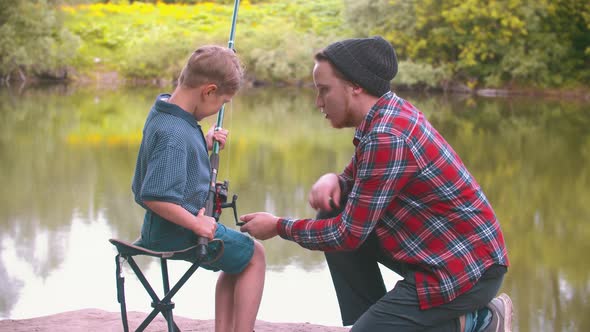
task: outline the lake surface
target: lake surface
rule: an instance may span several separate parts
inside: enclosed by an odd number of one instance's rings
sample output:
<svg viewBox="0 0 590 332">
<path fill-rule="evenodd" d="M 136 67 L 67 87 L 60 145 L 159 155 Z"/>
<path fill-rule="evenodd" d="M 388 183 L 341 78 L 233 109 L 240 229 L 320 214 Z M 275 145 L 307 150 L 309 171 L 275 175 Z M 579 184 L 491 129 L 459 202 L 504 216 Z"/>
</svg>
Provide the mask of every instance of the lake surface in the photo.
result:
<svg viewBox="0 0 590 332">
<path fill-rule="evenodd" d="M 138 235 L 144 212 L 132 200 L 130 185 L 144 119 L 157 93 L 171 88 L 72 88 L 58 86 L 34 89 L 0 88 L 0 301 L 0 318 L 23 319 L 88 307 L 117 312 L 113 248 L 107 240 L 113 237 L 133 241 Z M 483 188 L 498 215 L 507 243 L 511 265 L 501 291 L 508 293 L 515 303 L 517 331 L 590 331 L 590 233 L 590 104 L 575 101 L 522 98 L 483 99 L 466 96 L 418 95 L 398 93 L 418 106 L 454 147 Z M 224 126 L 231 131 L 227 148 L 221 151 L 220 180 L 230 180 L 230 194 L 238 194 L 238 214 L 262 210 L 285 216 L 313 217 L 314 211 L 306 204 L 309 188 L 322 173 L 342 170 L 352 154 L 352 130 L 333 130 L 314 106 L 314 95 L 311 89 L 262 89 L 243 90 L 227 108 Z M 341 325 L 334 289 L 322 253 L 308 251 L 291 242 L 275 239 L 265 242 L 268 270 L 259 320 L 286 322 L 308 322 L 329 325 Z M 217 274 L 200 269 L 175 298 L 175 314 L 198 319 L 213 319 L 214 286 Z M 150 311 L 149 298 L 129 270 L 126 285 L 128 310 Z M 139 260 L 150 278 L 159 278 L 159 266 L 155 260 Z M 175 261 L 171 265 L 171 280 L 176 280 L 189 264 Z M 397 275 L 384 270 L 389 289 L 394 286 Z M 232 214 L 228 211 L 221 217 L 224 224 L 233 226 Z M 205 120 L 207 129 L 216 119 Z M 159 281 L 152 284 L 159 291 Z"/>
</svg>

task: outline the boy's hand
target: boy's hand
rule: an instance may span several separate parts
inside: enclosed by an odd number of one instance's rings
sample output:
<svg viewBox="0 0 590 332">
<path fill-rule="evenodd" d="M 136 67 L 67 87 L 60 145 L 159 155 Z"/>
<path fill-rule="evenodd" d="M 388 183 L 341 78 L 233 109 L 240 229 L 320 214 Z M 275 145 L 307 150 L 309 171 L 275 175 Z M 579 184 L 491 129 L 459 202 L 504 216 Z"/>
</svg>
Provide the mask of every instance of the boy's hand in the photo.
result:
<svg viewBox="0 0 590 332">
<path fill-rule="evenodd" d="M 248 233 L 257 239 L 262 240 L 270 239 L 278 234 L 277 228 L 278 218 L 273 215 L 269 213 L 263 212 L 254 213 L 243 215 L 239 219 L 246 223 L 246 224 L 240 228 L 240 232 L 246 232 Z"/>
<path fill-rule="evenodd" d="M 328 173 L 319 178 L 312 187 L 309 197 L 309 203 L 312 208 L 316 210 L 331 211 L 340 207 L 340 199 L 341 193 L 339 184 L 338 175 L 334 173 Z"/>
<path fill-rule="evenodd" d="M 217 226 L 215 219 L 213 217 L 205 216 L 205 208 L 202 208 L 198 213 L 195 219 L 195 222 L 192 228 L 193 232 L 198 235 L 212 240 L 214 237 Z"/>
<path fill-rule="evenodd" d="M 205 137 L 207 145 L 208 150 L 212 150 L 213 148 L 213 140 L 219 141 L 220 149 L 223 149 L 225 145 L 228 133 L 229 133 L 228 130 L 218 127 L 212 126 L 207 133 Z"/>
</svg>

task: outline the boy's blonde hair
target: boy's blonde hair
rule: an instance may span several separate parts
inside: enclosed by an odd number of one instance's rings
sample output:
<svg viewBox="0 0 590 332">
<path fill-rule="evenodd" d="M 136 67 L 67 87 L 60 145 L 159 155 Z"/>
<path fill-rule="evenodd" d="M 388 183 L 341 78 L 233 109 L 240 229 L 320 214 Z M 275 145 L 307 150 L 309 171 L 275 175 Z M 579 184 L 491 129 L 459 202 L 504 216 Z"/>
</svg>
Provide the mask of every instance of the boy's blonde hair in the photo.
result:
<svg viewBox="0 0 590 332">
<path fill-rule="evenodd" d="M 178 84 L 184 87 L 195 88 L 201 85 L 211 83 L 217 85 L 217 94 L 228 94 L 232 95 L 236 93 L 241 85 L 243 77 L 243 69 L 236 54 L 233 50 L 219 46 L 213 45 L 208 45 L 199 48 L 190 56 L 178 79 Z"/>
</svg>

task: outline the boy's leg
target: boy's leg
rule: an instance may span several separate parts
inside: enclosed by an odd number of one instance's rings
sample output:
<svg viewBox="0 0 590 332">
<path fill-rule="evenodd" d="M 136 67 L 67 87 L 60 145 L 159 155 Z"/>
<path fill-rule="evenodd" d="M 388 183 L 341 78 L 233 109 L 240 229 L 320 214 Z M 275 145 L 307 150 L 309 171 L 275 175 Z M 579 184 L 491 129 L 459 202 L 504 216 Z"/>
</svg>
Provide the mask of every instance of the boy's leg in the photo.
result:
<svg viewBox="0 0 590 332">
<path fill-rule="evenodd" d="M 263 246 L 242 233 L 227 228 L 223 225 L 219 224 L 215 234 L 215 238 L 223 241 L 224 245 L 223 254 L 215 262 L 202 264 L 203 268 L 213 270 L 222 270 L 217 283 L 216 290 L 216 331 L 230 331 L 239 332 L 243 331 L 252 332 L 261 300 L 264 283 L 266 265 Z"/>
<path fill-rule="evenodd" d="M 228 274 L 224 272 L 221 272 L 217 281 L 215 295 L 215 331 L 233 331 L 234 321 L 234 298 L 236 279 L 237 275 Z"/>
<path fill-rule="evenodd" d="M 234 309 L 234 332 L 249 332 L 253 331 L 262 296 L 266 268 L 264 250 L 262 246 L 259 242 L 254 242 L 255 246 L 254 253 L 250 262 L 246 268 L 239 274 L 235 278 L 233 311 Z"/>
<path fill-rule="evenodd" d="M 217 331 L 252 331 L 255 323 L 256 317 L 261 300 L 262 292 L 264 284 L 265 264 L 264 252 L 261 243 L 255 242 L 254 254 L 248 265 L 243 271 L 238 274 L 231 274 L 223 272 L 219 276 L 216 288 L 216 308 L 215 312 L 216 322 L 215 326 Z"/>
</svg>

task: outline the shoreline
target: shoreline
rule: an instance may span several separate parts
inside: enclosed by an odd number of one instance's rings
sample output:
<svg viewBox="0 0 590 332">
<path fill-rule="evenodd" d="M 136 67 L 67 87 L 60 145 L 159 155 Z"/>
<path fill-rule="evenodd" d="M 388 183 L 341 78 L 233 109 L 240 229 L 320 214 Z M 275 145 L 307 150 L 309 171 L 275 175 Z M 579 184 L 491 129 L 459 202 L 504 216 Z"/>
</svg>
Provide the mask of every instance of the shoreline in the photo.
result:
<svg viewBox="0 0 590 332">
<path fill-rule="evenodd" d="M 82 309 L 45 316 L 23 319 L 6 319 L 0 320 L 0 332 L 27 332 L 31 331 L 40 332 L 51 332 L 55 331 L 66 332 L 114 332 L 123 330 L 120 312 L 110 312 L 98 309 Z M 350 330 L 346 327 L 324 326 L 305 322 L 299 323 L 280 323 L 257 320 L 255 327 L 256 332 L 345 332 Z M 182 331 L 205 332 L 214 331 L 214 320 L 206 320 L 191 319 L 180 316 L 175 316 L 175 322 Z M 129 328 L 132 332 L 138 327 L 148 314 L 131 310 L 128 314 Z M 162 332 L 167 331 L 167 324 L 160 313 L 145 331 L 152 332 Z"/>
<path fill-rule="evenodd" d="M 434 88 L 422 88 L 393 83 L 391 91 L 437 92 L 445 94 L 474 96 L 488 98 L 533 97 L 539 97 L 551 99 L 568 99 L 580 101 L 590 101 L 590 87 L 583 86 L 566 88 L 535 88 L 510 85 L 494 88 L 490 87 L 470 88 L 463 84 L 456 82 Z M 5 87 L 18 86 L 22 89 L 31 86 L 71 85 L 83 87 L 92 85 L 113 88 L 128 86 L 132 87 L 143 86 L 156 86 L 163 87 L 173 85 L 177 83 L 172 80 L 160 78 L 146 79 L 131 79 L 122 77 L 116 72 L 94 72 L 92 76 L 73 75 L 76 78 L 56 79 L 45 79 L 29 78 L 23 81 L 10 81 L 0 82 Z M 251 79 L 245 82 L 245 87 L 251 88 L 272 87 L 308 87 L 313 88 L 313 83 L 300 82 L 293 84 L 268 82 Z"/>
</svg>

